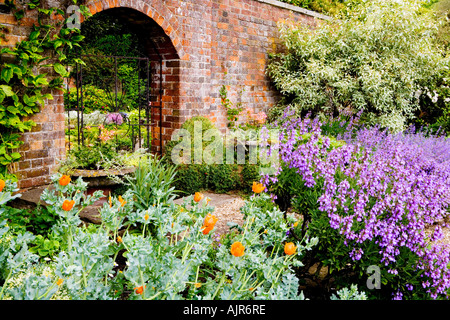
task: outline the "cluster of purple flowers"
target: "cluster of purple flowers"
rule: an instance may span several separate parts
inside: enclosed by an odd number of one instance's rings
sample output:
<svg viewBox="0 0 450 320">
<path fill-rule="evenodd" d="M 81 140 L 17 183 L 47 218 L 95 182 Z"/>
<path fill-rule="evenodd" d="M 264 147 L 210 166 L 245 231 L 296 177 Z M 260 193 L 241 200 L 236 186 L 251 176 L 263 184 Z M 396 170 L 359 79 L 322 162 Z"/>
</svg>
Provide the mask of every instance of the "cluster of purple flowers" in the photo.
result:
<svg viewBox="0 0 450 320">
<path fill-rule="evenodd" d="M 282 124 L 276 124 L 280 130 L 280 144 L 269 152 L 279 152 L 281 163 L 290 168 L 295 168 L 307 187 L 314 187 L 319 180 L 324 182 L 318 202 L 320 210 L 327 213 L 331 227 L 339 230 L 347 245 L 353 248 L 350 252 L 351 259 L 356 262 L 365 254 L 362 248 L 364 243 L 373 242 L 377 244 L 381 258 L 380 262 L 386 266 L 391 274 L 397 274 L 396 263 L 402 249 L 408 249 L 417 256 L 417 270 L 422 270 L 422 285 L 433 298 L 437 298 L 440 293 L 445 295 L 450 286 L 450 247 L 438 241 L 443 237 L 442 227 L 446 227 L 444 221 L 450 212 L 450 139 L 411 128 L 403 133 L 391 134 L 376 127 L 353 130 L 350 126 L 346 133 L 336 138 L 346 142 L 343 146 L 332 148 L 330 138 L 321 135 L 321 123 L 316 119 L 299 119 L 286 112 Z M 267 185 L 277 182 L 277 174 L 282 170 L 281 166 L 274 176 L 265 175 L 262 180 Z M 412 290 L 412 284 L 406 284 L 407 289 Z M 401 297 L 401 293 L 397 293 L 396 298 Z"/>
<path fill-rule="evenodd" d="M 123 122 L 123 116 L 119 113 L 109 113 L 106 117 L 105 122 L 106 120 L 106 124 L 114 124 L 120 126 Z"/>
</svg>

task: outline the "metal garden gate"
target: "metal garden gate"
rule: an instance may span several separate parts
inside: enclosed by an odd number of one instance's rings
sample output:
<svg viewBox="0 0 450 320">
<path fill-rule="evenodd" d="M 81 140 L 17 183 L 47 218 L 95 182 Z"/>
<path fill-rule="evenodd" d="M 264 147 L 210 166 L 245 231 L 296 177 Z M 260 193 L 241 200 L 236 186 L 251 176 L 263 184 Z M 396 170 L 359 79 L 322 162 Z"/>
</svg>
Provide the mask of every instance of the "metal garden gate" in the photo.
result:
<svg viewBox="0 0 450 320">
<path fill-rule="evenodd" d="M 125 123 L 127 128 L 126 132 L 116 136 L 115 139 L 129 139 L 131 143 L 130 147 L 131 151 L 141 148 L 146 148 L 150 152 L 153 131 L 151 127 L 159 127 L 159 140 L 162 140 L 161 110 L 162 106 L 161 94 L 154 95 L 159 102 L 152 106 L 151 99 L 152 84 L 151 69 L 151 61 L 146 57 L 135 57 L 88 55 L 82 55 L 81 59 L 85 64 L 77 63 L 74 72 L 72 94 L 74 97 L 76 89 L 76 101 L 65 107 L 68 114 L 68 126 L 76 129 L 76 142 L 80 145 L 84 145 L 86 129 L 94 127 L 103 128 L 103 124 L 113 124 L 120 125 L 122 129 Z M 87 120 L 94 110 L 100 111 L 104 118 L 103 123 L 91 119 Z M 152 108 L 158 108 L 159 118 L 153 116 Z M 69 150 L 72 137 L 69 133 Z M 162 68 L 158 68 L 162 79 Z M 158 87 L 161 92 L 161 81 Z M 161 146 L 159 152 L 163 152 Z"/>
</svg>

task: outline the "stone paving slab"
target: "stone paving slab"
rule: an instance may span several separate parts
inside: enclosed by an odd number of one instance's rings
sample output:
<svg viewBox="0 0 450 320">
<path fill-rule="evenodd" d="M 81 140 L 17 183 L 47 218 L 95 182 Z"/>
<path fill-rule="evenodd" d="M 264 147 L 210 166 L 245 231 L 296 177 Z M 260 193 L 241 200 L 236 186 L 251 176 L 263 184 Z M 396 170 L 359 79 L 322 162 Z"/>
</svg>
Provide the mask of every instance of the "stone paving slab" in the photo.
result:
<svg viewBox="0 0 450 320">
<path fill-rule="evenodd" d="M 207 198 L 211 199 L 209 203 L 210 206 L 216 207 L 224 205 L 235 199 L 236 199 L 237 195 L 227 194 L 220 194 L 209 192 L 202 192 L 203 196 L 204 194 L 204 199 L 202 200 L 203 202 Z M 182 197 L 175 200 L 174 202 L 181 205 L 186 197 Z"/>
</svg>

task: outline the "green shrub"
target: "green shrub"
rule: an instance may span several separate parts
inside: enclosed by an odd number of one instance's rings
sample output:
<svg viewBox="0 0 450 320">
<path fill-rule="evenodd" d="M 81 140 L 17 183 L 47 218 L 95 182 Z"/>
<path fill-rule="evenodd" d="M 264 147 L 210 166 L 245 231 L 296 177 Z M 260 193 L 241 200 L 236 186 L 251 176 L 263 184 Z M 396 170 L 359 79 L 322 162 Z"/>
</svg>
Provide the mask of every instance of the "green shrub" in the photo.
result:
<svg viewBox="0 0 450 320">
<path fill-rule="evenodd" d="M 242 165 L 242 169 L 240 174 L 241 176 L 241 180 L 240 189 L 245 192 L 249 192 L 248 193 L 252 192 L 252 188 L 253 182 L 261 180 L 260 179 L 259 166 L 254 164 L 247 164 L 249 163 Z"/>
<path fill-rule="evenodd" d="M 286 105 L 291 104 L 300 115 L 309 112 L 322 115 L 331 113 L 335 115 L 344 110 L 363 111 L 361 118 L 369 124 L 379 124 L 397 131 L 403 129 L 409 120 L 414 118 L 414 114 L 420 107 L 420 95 L 426 94 L 428 88 L 432 88 L 439 80 L 448 66 L 448 61 L 442 48 L 436 45 L 434 38 L 439 24 L 429 12 L 422 8 L 422 3 L 414 0 L 402 1 L 384 1 L 379 0 L 364 2 L 339 22 L 321 22 L 314 30 L 305 25 L 290 27 L 285 24 L 281 26 L 282 38 L 286 47 L 286 52 L 273 55 L 267 72 L 283 96 L 283 103 L 272 109 L 272 118 L 280 116 Z"/>
<path fill-rule="evenodd" d="M 210 188 L 216 192 L 221 193 L 237 189 L 239 185 L 240 180 L 240 176 L 238 172 L 238 165 L 224 164 L 209 165 L 208 181 Z"/>
<path fill-rule="evenodd" d="M 51 237 L 48 238 L 41 235 L 37 235 L 33 242 L 31 243 L 30 252 L 36 254 L 37 254 L 42 258 L 55 256 L 54 255 L 59 252 L 60 248 L 60 244 L 58 240 Z"/>
<path fill-rule="evenodd" d="M 176 180 L 174 184 L 176 190 L 181 192 L 181 194 L 192 194 L 199 191 L 208 189 L 208 176 L 209 170 L 208 166 L 204 165 L 199 165 L 195 164 L 187 165 L 182 164 L 177 167 Z"/>
<path fill-rule="evenodd" d="M 215 132 L 219 133 L 218 129 L 215 126 L 208 118 L 200 116 L 196 116 L 189 119 L 184 122 L 180 129 L 184 132 L 189 132 L 190 146 L 191 153 L 190 156 L 190 163 L 200 164 L 205 162 L 203 158 L 203 153 L 206 147 L 215 142 L 213 141 L 206 141 L 204 138 L 206 131 L 211 130 Z M 179 145 L 181 143 L 179 138 L 179 140 L 172 140 L 167 142 L 165 148 L 165 155 L 169 161 L 173 162 L 174 157 L 179 155 L 172 156 L 172 152 L 175 146 Z M 198 155 L 196 158 L 195 152 L 201 153 L 201 157 L 202 159 L 201 163 L 196 162 Z M 195 139 L 200 139 L 197 145 L 201 146 L 201 150 L 195 150 L 196 142 L 195 144 Z M 197 128 L 201 128 L 201 135 L 195 132 L 196 124 L 197 122 Z M 188 156 L 181 153 L 178 149 L 180 156 Z"/>
<path fill-rule="evenodd" d="M 47 236 L 51 231 L 52 226 L 56 223 L 57 217 L 53 213 L 49 211 L 47 207 L 39 205 L 35 208 L 31 210 L 29 209 L 21 209 L 5 206 L 5 210 L 3 214 L 3 218 L 7 220 L 10 227 L 16 233 L 28 231 L 34 233 L 32 234 Z"/>
<path fill-rule="evenodd" d="M 71 156 L 75 158 L 75 163 L 77 164 L 77 168 L 84 169 L 99 169 L 105 161 L 109 161 L 115 158 L 117 155 L 115 148 L 111 146 L 111 143 L 96 143 L 92 146 L 93 145 L 86 146 L 80 145 L 75 148 L 71 151 Z"/>
<path fill-rule="evenodd" d="M 106 95 L 105 91 L 101 89 L 95 87 L 91 85 L 84 85 L 83 88 L 83 111 L 86 113 L 90 113 L 96 110 L 106 112 L 111 108 L 102 100 Z M 79 91 L 77 97 L 77 89 L 72 87 L 69 91 L 64 94 L 64 103 L 66 109 L 76 109 L 78 106 L 78 101 L 82 102 Z"/>
</svg>

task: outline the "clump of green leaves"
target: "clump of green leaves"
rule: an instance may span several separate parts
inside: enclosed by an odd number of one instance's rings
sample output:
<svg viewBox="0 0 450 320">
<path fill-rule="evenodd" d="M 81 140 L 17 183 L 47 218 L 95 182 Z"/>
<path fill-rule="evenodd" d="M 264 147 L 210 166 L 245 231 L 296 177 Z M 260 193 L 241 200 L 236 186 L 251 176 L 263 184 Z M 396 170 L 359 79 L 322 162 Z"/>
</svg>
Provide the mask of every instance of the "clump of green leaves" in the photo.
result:
<svg viewBox="0 0 450 320">
<path fill-rule="evenodd" d="M 30 250 L 31 253 L 37 254 L 41 257 L 51 257 L 55 255 L 59 250 L 60 248 L 60 244 L 58 240 L 56 239 L 51 238 L 47 238 L 41 235 L 37 235 L 33 242 L 31 247 Z"/>
<path fill-rule="evenodd" d="M 150 155 L 147 159 L 141 161 L 132 176 L 126 176 L 126 184 L 129 188 L 131 193 L 136 198 L 135 204 L 138 209 L 146 209 L 153 205 L 169 202 L 171 199 L 175 198 L 173 183 L 176 176 L 176 167 L 166 163 L 155 156 Z"/>
<path fill-rule="evenodd" d="M 331 300 L 367 300 L 367 295 L 363 292 L 359 292 L 358 289 L 357 285 L 353 284 L 348 288 L 343 288 L 337 291 L 337 293 L 331 296 Z"/>
</svg>

